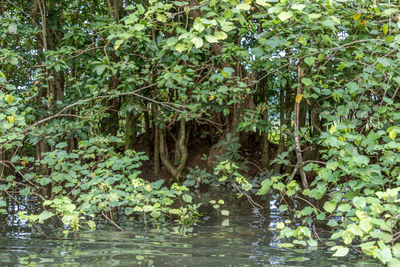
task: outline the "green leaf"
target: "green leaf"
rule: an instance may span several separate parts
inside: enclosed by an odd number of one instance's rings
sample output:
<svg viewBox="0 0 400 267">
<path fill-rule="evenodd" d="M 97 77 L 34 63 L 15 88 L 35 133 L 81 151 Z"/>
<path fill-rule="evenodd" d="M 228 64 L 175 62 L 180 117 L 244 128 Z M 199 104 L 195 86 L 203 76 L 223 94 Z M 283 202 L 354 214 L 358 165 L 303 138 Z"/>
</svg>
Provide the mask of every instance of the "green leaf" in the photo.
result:
<svg viewBox="0 0 400 267">
<path fill-rule="evenodd" d="M 391 60 L 387 59 L 388 58 L 378 57 L 377 60 L 377 62 L 381 63 L 384 67 L 388 67 L 392 64 Z"/>
<path fill-rule="evenodd" d="M 392 260 L 392 256 L 391 252 L 389 248 L 385 248 L 381 249 L 377 249 L 375 252 L 376 257 L 384 263 L 386 263 Z"/>
<path fill-rule="evenodd" d="M 398 9 L 394 8 L 387 8 L 389 9 L 384 10 L 382 14 L 385 16 L 390 16 L 395 13 L 398 12 Z"/>
<path fill-rule="evenodd" d="M 308 206 L 304 208 L 299 212 L 304 216 L 307 216 L 314 212 L 314 208 L 313 208 L 309 206 Z"/>
<path fill-rule="evenodd" d="M 43 211 L 39 214 L 38 220 L 39 218 L 39 223 L 42 223 L 46 220 L 54 216 L 55 215 L 51 212 L 45 210 Z"/>
<path fill-rule="evenodd" d="M 355 235 L 363 237 L 361 236 L 363 236 L 363 232 L 361 228 L 361 227 L 354 223 L 353 223 L 349 225 L 348 224 L 347 229 L 350 231 Z"/>
<path fill-rule="evenodd" d="M 354 197 L 352 203 L 353 201 L 354 206 L 358 209 L 362 210 L 366 205 L 366 201 L 364 197 L 360 197 L 356 196 L 358 197 Z"/>
<path fill-rule="evenodd" d="M 205 26 L 200 22 L 196 22 L 193 27 L 193 28 L 199 32 L 203 32 L 205 28 Z"/>
<path fill-rule="evenodd" d="M 141 31 L 146 27 L 142 24 L 135 24 L 134 27 L 135 30 L 137 31 Z"/>
<path fill-rule="evenodd" d="M 388 24 L 384 24 L 382 28 L 383 33 L 386 34 L 388 33 L 389 29 L 389 28 Z"/>
<path fill-rule="evenodd" d="M 104 71 L 107 66 L 105 65 L 97 65 L 94 70 L 95 72 L 96 70 L 97 75 L 101 75 Z"/>
<path fill-rule="evenodd" d="M 236 4 L 236 9 L 241 10 L 250 10 L 251 6 L 245 3 L 241 3 L 237 5 Z"/>
<path fill-rule="evenodd" d="M 341 246 L 336 246 L 332 248 L 332 250 L 336 250 L 336 252 L 332 255 L 335 257 L 342 257 L 346 256 L 349 252 L 349 248 Z"/>
<path fill-rule="evenodd" d="M 221 215 L 225 216 L 229 216 L 230 213 L 229 210 L 221 210 Z"/>
<path fill-rule="evenodd" d="M 327 212 L 332 213 L 335 209 L 336 207 L 336 203 L 332 201 L 328 202 L 330 201 L 326 201 L 323 206 L 323 207 Z"/>
<path fill-rule="evenodd" d="M 303 4 L 293 4 L 292 6 L 292 10 L 293 9 L 301 11 L 307 6 Z"/>
<path fill-rule="evenodd" d="M 272 5 L 266 2 L 268 1 L 264 0 L 256 0 L 256 4 L 257 4 L 264 7 L 269 7 Z"/>
<path fill-rule="evenodd" d="M 214 33 L 214 36 L 219 40 L 225 40 L 228 36 L 226 33 L 221 31 L 218 31 Z"/>
<path fill-rule="evenodd" d="M 306 57 L 304 60 L 305 63 L 309 66 L 313 66 L 315 62 L 316 58 L 314 57 Z"/>
<path fill-rule="evenodd" d="M 218 40 L 215 36 L 211 35 L 206 35 L 205 38 L 207 41 L 207 42 L 212 43 L 217 43 L 218 41 Z"/>
<path fill-rule="evenodd" d="M 184 194 L 182 197 L 185 202 L 190 203 L 192 202 L 192 196 L 191 196 L 188 194 Z"/>
<path fill-rule="evenodd" d="M 182 43 L 178 43 L 175 47 L 175 50 L 179 52 L 180 53 L 181 53 L 187 49 L 186 45 Z"/>
<path fill-rule="evenodd" d="M 90 229 L 95 229 L 96 227 L 96 223 L 92 220 L 88 220 L 87 223 Z"/>
<path fill-rule="evenodd" d="M 400 265 L 400 260 L 396 259 L 397 258 L 392 258 L 392 260 L 387 263 L 388 265 L 388 267 L 399 267 Z"/>
<path fill-rule="evenodd" d="M 360 220 L 360 226 L 363 231 L 367 233 L 371 230 L 373 226 L 372 225 L 369 218 L 364 218 Z"/>
<path fill-rule="evenodd" d="M 156 19 L 161 22 L 165 23 L 167 21 L 167 17 L 165 15 L 161 14 L 157 14 Z"/>
<path fill-rule="evenodd" d="M 308 78 L 303 78 L 302 81 L 303 84 L 307 86 L 311 86 L 312 84 L 312 80 Z"/>
<path fill-rule="evenodd" d="M 9 58 L 9 62 L 13 65 L 18 65 L 19 60 L 18 59 L 18 58 L 13 56 Z"/>
<path fill-rule="evenodd" d="M 5 96 L 5 100 L 7 103 L 11 103 L 14 102 L 14 96 L 10 94 L 9 94 Z"/>
<path fill-rule="evenodd" d="M 191 41 L 195 46 L 198 50 L 200 48 L 203 46 L 203 39 L 199 37 L 194 37 Z"/>
<path fill-rule="evenodd" d="M 317 19 L 321 17 L 322 15 L 318 13 L 313 13 L 309 14 L 309 17 L 312 19 Z"/>
<path fill-rule="evenodd" d="M 288 205 L 281 204 L 280 206 L 279 204 L 279 210 L 282 212 L 286 211 L 287 209 L 288 211 Z"/>
<path fill-rule="evenodd" d="M 282 22 L 287 20 L 291 18 L 293 15 L 293 13 L 289 11 L 283 11 L 285 12 L 281 12 L 278 16 L 278 17 Z"/>
<path fill-rule="evenodd" d="M 400 258 L 400 243 L 396 243 L 392 248 L 393 254 L 394 257 L 399 258 Z"/>
<path fill-rule="evenodd" d="M 329 170 L 335 171 L 337 168 L 339 164 L 337 161 L 328 161 L 326 164 L 326 168 L 331 169 Z"/>
</svg>

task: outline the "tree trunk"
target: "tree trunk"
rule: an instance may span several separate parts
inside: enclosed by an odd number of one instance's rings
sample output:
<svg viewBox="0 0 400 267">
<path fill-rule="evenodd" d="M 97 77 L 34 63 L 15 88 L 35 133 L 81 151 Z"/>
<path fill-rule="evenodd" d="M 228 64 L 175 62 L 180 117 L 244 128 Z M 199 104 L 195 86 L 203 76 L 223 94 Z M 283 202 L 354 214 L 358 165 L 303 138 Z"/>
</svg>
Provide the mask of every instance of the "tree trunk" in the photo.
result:
<svg viewBox="0 0 400 267">
<path fill-rule="evenodd" d="M 163 165 L 171 175 L 175 178 L 180 178 L 186 166 L 187 158 L 188 157 L 187 142 L 186 122 L 185 119 L 180 119 L 179 124 L 179 133 L 177 141 L 177 146 L 176 146 L 179 151 L 180 158 L 176 167 L 172 164 L 169 158 L 167 146 L 166 141 L 166 136 L 165 129 L 159 129 L 160 151 L 160 155 L 161 161 Z"/>
<path fill-rule="evenodd" d="M 295 102 L 294 117 L 294 131 L 295 145 L 295 149 L 297 161 L 297 167 L 300 173 L 300 174 L 304 188 L 308 188 L 308 184 L 306 175 L 304 170 L 303 169 L 303 160 L 301 148 L 300 143 L 299 129 L 300 119 L 300 105 L 303 93 L 302 77 L 303 78 L 304 77 L 304 73 L 302 69 L 302 61 L 300 61 L 298 67 L 298 84 Z"/>
<path fill-rule="evenodd" d="M 133 111 L 134 106 L 133 105 L 133 98 L 129 96 L 128 100 L 128 104 L 125 124 L 125 150 L 127 150 L 132 149 L 136 141 L 137 135 L 137 123 L 140 116 L 140 115 Z"/>
</svg>

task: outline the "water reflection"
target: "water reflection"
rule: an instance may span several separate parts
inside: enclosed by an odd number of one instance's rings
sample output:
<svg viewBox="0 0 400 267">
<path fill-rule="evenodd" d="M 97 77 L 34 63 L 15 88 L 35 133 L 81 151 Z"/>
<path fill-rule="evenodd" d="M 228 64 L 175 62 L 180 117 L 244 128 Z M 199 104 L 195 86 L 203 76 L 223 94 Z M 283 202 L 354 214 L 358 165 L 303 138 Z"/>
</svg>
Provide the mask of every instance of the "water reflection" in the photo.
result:
<svg viewBox="0 0 400 267">
<path fill-rule="evenodd" d="M 379 266 L 374 260 L 363 260 L 352 255 L 344 259 L 333 259 L 324 249 L 314 250 L 292 250 L 282 249 L 277 246 L 276 234 L 268 229 L 280 219 L 278 211 L 272 200 L 270 210 L 263 211 L 264 218 L 260 217 L 257 212 L 248 206 L 231 208 L 231 214 L 228 219 L 215 216 L 211 214 L 204 217 L 204 223 L 194 228 L 192 233 L 185 236 L 179 235 L 177 230 L 173 226 L 160 229 L 147 229 L 129 222 L 123 223 L 124 233 L 103 224 L 97 231 L 81 231 L 75 238 L 65 239 L 58 229 L 51 225 L 43 226 L 41 230 L 46 236 L 39 233 L 14 217 L 8 217 L 8 221 L 1 225 L 0 250 L 0 266 L 77 266 L 228 266 L 314 266 Z"/>
</svg>

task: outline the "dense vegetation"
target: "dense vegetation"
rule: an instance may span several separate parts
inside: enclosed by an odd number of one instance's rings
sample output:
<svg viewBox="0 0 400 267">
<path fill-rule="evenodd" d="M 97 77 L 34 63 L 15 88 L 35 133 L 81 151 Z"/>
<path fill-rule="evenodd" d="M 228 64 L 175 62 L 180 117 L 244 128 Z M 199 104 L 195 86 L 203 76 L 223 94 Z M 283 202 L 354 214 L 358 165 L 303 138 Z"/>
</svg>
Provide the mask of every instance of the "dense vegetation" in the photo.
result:
<svg viewBox="0 0 400 267">
<path fill-rule="evenodd" d="M 113 217 L 122 212 L 145 223 L 162 224 L 171 218 L 185 225 L 197 222 L 199 204 L 194 198 L 233 190 L 251 201 L 272 191 L 279 195 L 281 212 L 294 212 L 299 223 L 296 229 L 287 221 L 276 226 L 285 247 L 323 245 L 313 226 L 319 221 L 332 228 L 335 256 L 345 256 L 351 248 L 394 266 L 400 264 L 400 205 L 400 68 L 400 18 L 398 1 L 342 0 L 255 0 L 166 1 L 102 0 L 9 0 L 0 2 L 0 188 L 3 198 L 0 204 L 5 208 L 7 199 L 20 195 L 32 197 L 44 207 L 41 213 L 20 212 L 19 216 L 37 224 L 55 216 L 76 231 L 86 221 L 90 227 L 97 227 L 91 217 L 101 216 L 115 224 Z M 222 199 L 214 198 L 210 203 L 226 217 L 229 213 Z"/>
</svg>

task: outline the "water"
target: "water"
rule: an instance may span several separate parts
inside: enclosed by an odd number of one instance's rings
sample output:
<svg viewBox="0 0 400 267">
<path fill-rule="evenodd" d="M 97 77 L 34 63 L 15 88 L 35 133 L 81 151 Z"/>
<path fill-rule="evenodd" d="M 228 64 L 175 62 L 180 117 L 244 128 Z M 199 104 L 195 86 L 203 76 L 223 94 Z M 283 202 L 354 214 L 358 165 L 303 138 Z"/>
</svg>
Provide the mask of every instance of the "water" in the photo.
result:
<svg viewBox="0 0 400 267">
<path fill-rule="evenodd" d="M 233 208 L 228 220 L 212 215 L 203 217 L 204 223 L 193 228 L 193 232 L 183 236 L 179 234 L 177 228 L 173 226 L 157 229 L 147 229 L 142 226 L 127 222 L 120 224 L 126 230 L 122 232 L 111 226 L 101 226 L 95 231 L 81 231 L 76 236 L 65 239 L 62 233 L 63 229 L 44 226 L 40 233 L 12 216 L 0 226 L 0 266 L 207 266 L 308 266 L 380 266 L 375 260 L 362 258 L 357 255 L 353 254 L 345 258 L 333 258 L 325 246 L 316 250 L 298 249 L 282 249 L 277 246 L 276 233 L 270 230 L 281 217 L 273 205 L 271 211 L 267 219 L 262 219 L 248 207 L 241 207 Z"/>
</svg>

